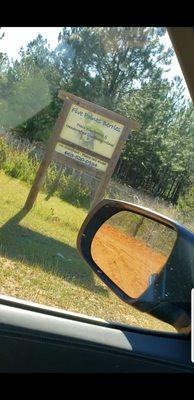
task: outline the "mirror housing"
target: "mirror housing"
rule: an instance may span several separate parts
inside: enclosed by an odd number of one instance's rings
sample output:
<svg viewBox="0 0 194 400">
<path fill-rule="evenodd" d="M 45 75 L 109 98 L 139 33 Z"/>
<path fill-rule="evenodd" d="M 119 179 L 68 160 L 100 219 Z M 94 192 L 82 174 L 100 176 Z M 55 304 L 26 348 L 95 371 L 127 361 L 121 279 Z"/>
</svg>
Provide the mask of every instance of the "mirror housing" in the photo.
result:
<svg viewBox="0 0 194 400">
<path fill-rule="evenodd" d="M 79 252 L 87 263 L 104 283 L 122 300 L 136 308 L 172 325 L 178 330 L 190 327 L 191 321 L 191 291 L 194 286 L 194 234 L 175 221 L 151 210 L 127 202 L 114 200 L 102 200 L 90 211 L 80 229 L 77 240 L 77 247 Z M 157 222 L 177 231 L 177 238 L 171 253 L 161 271 L 152 279 L 150 279 L 150 285 L 139 298 L 133 299 L 124 292 L 103 272 L 93 259 L 91 253 L 91 247 L 93 239 L 98 229 L 111 217 L 121 211 L 129 211 Z"/>
</svg>

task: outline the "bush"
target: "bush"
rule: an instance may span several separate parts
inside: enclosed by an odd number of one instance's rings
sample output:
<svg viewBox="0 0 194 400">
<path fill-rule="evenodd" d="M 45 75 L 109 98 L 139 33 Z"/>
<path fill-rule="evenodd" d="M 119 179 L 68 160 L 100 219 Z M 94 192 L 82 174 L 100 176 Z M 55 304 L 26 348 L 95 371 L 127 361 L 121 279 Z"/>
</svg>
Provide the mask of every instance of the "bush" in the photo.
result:
<svg viewBox="0 0 194 400">
<path fill-rule="evenodd" d="M 6 160 L 3 168 L 6 174 L 19 179 L 28 183 L 32 184 L 33 180 L 34 180 L 38 164 L 35 160 L 29 159 L 27 151 L 23 151 L 19 153 L 15 151 L 10 151 Z"/>
<path fill-rule="evenodd" d="M 64 174 L 61 178 L 59 188 L 58 186 L 57 192 L 58 196 L 62 199 L 68 202 L 70 202 L 74 205 L 79 206 L 83 206 L 87 208 L 89 205 L 90 195 L 89 188 L 86 186 L 80 183 L 75 177 L 71 176 L 66 176 Z"/>
</svg>

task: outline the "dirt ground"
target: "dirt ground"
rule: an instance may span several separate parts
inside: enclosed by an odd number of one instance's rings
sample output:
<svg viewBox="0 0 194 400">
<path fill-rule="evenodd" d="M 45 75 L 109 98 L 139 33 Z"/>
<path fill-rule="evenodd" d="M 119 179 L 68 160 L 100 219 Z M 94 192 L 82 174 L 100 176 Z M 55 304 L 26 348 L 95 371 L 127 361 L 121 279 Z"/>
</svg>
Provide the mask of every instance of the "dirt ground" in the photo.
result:
<svg viewBox="0 0 194 400">
<path fill-rule="evenodd" d="M 126 293 L 131 297 L 139 297 L 144 290 L 148 287 L 149 277 L 152 273 L 156 273 L 161 270 L 162 267 L 166 261 L 167 257 L 162 254 L 157 252 L 143 243 L 143 242 L 133 237 L 127 235 L 114 227 L 107 224 L 104 224 L 97 233 L 93 241 L 91 250 L 93 259 L 96 263 L 106 274 L 110 278 Z"/>
</svg>

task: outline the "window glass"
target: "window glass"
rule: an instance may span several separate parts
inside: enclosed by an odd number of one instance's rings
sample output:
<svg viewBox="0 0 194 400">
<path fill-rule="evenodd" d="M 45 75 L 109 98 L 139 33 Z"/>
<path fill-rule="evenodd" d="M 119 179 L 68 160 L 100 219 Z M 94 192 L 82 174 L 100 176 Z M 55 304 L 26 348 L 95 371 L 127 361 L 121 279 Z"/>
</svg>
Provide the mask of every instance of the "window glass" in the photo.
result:
<svg viewBox="0 0 194 400">
<path fill-rule="evenodd" d="M 111 179 L 106 188 L 105 197 L 129 201 L 155 210 L 180 222 L 194 232 L 194 168 L 193 164 L 194 136 L 194 109 L 181 71 L 165 28 L 155 27 L 61 27 L 57 28 L 0 28 L 0 239 L 0 293 L 88 315 L 155 330 L 176 332 L 171 326 L 132 308 L 117 298 L 98 278 L 79 256 L 76 247 L 76 240 L 81 225 L 87 215 L 101 179 L 75 168 L 52 161 L 47 171 L 46 178 L 33 208 L 27 213 L 22 210 L 63 103 L 58 96 L 60 89 L 64 90 L 138 122 L 139 126 L 127 139 Z"/>
</svg>

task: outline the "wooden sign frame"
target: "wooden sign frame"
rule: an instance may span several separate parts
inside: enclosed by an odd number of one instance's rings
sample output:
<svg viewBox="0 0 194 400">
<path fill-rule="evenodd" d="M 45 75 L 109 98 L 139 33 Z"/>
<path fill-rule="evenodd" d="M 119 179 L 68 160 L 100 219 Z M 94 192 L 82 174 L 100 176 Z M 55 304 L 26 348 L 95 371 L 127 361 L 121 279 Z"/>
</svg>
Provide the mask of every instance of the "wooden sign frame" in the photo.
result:
<svg viewBox="0 0 194 400">
<path fill-rule="evenodd" d="M 63 106 L 54 127 L 53 133 L 50 138 L 48 144 L 47 149 L 37 172 L 35 179 L 28 196 L 24 208 L 26 210 L 30 210 L 32 207 L 43 184 L 46 172 L 52 160 L 56 161 L 62 164 L 68 164 L 74 168 L 81 170 L 97 178 L 101 178 L 101 181 L 92 203 L 92 207 L 103 197 L 105 190 L 120 156 L 121 151 L 131 131 L 137 129 L 138 125 L 135 121 L 133 121 L 114 112 L 69 93 L 61 90 L 58 96 L 63 102 Z M 123 130 L 112 154 L 111 158 L 106 157 L 84 147 L 80 146 L 65 139 L 60 136 L 72 105 L 76 105 L 81 107 L 90 112 L 98 114 L 101 116 L 123 125 Z M 67 145 L 73 150 L 77 150 L 88 156 L 91 156 L 108 164 L 105 172 L 103 172 L 85 164 L 70 158 L 54 150 L 58 142 L 59 143 Z"/>
</svg>

